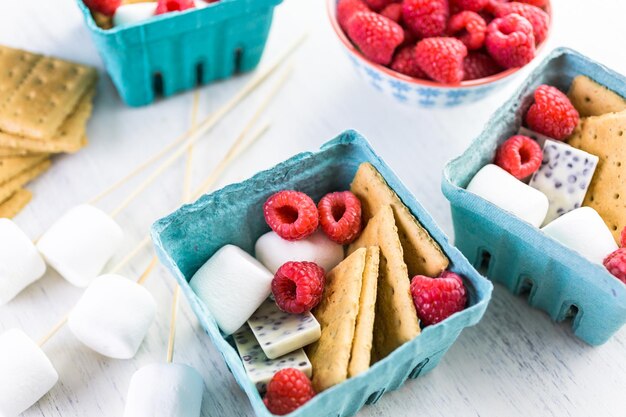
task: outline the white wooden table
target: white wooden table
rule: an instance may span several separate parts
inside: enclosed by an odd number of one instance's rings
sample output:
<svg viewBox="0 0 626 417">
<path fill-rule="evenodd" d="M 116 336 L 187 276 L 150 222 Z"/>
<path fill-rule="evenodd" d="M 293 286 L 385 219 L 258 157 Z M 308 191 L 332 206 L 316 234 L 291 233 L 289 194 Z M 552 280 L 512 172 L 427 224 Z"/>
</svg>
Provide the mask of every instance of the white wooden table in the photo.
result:
<svg viewBox="0 0 626 417">
<path fill-rule="evenodd" d="M 300 151 L 313 149 L 348 127 L 363 132 L 448 234 L 453 233 L 448 204 L 440 191 L 441 168 L 448 159 L 460 153 L 516 85 L 472 107 L 442 111 L 418 110 L 397 106 L 355 78 L 328 24 L 322 0 L 287 0 L 277 10 L 266 57 L 278 54 L 304 27 L 310 27 L 310 37 L 296 57 L 296 72 L 266 115 L 273 129 L 222 176 L 221 184 L 241 180 Z M 497 286 L 487 313 L 479 326 L 465 330 L 436 370 L 383 397 L 377 406 L 366 407 L 359 416 L 626 416 L 626 328 L 604 346 L 592 348 L 575 339 L 565 325 L 554 324 L 546 314 L 529 308 L 524 300 Z M 186 93 L 145 108 L 132 109 L 123 105 L 103 70 L 94 112 L 89 128 L 90 146 L 77 155 L 56 157 L 51 171 L 30 186 L 36 198 L 16 220 L 34 238 L 69 207 L 89 199 L 188 128 L 193 94 Z M 60 382 L 24 416 L 121 416 L 130 377 L 138 367 L 165 359 L 173 279 L 160 268 L 146 284 L 159 303 L 157 321 L 134 359 L 125 361 L 106 359 L 81 346 L 65 328 L 45 348 L 60 374 Z M 102 66 L 73 0 L 0 1 L 0 43 Z M 626 56 L 624 52 L 626 3 L 621 0 L 586 1 L 560 0 L 555 3 L 555 26 L 549 48 L 560 45 L 570 46 L 626 74 Z M 251 408 L 189 308 L 183 300 L 175 360 L 195 367 L 204 377 L 206 387 L 202 416 L 252 416 Z M 78 298 L 81 293 L 52 271 L 6 306 L 0 307 L 0 331 L 19 326 L 35 339 L 41 336 Z M 145 235 L 152 221 L 174 209 L 181 197 L 182 161 L 119 217 L 127 235 L 120 257 Z M 257 93 L 230 115 L 197 146 L 194 171 L 196 185 L 219 160 L 263 95 Z M 233 94 L 246 77 L 201 88 L 200 115 L 205 116 Z M 123 272 L 131 278 L 141 272 L 152 255 L 149 249 Z M 108 198 L 102 207 L 112 208 L 124 197 L 122 191 Z"/>
</svg>

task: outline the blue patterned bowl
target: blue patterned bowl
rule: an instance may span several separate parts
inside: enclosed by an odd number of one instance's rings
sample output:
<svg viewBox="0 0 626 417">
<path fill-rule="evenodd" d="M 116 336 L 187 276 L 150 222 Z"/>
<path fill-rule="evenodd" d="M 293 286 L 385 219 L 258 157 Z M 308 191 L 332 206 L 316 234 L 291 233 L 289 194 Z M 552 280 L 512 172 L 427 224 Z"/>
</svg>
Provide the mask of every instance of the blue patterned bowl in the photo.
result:
<svg viewBox="0 0 626 417">
<path fill-rule="evenodd" d="M 336 17 L 336 10 L 337 0 L 327 0 L 327 9 L 329 20 L 358 76 L 375 89 L 398 102 L 414 107 L 423 108 L 450 108 L 475 102 L 485 98 L 512 80 L 522 67 L 518 68 L 512 68 L 492 76 L 470 81 L 464 81 L 456 85 L 446 85 L 433 81 L 414 78 L 401 74 L 381 65 L 372 62 L 359 51 L 348 38 L 339 24 Z M 537 56 L 550 34 L 548 33 L 546 40 L 537 46 Z M 547 11 L 551 16 L 551 9 L 548 3 Z"/>
</svg>

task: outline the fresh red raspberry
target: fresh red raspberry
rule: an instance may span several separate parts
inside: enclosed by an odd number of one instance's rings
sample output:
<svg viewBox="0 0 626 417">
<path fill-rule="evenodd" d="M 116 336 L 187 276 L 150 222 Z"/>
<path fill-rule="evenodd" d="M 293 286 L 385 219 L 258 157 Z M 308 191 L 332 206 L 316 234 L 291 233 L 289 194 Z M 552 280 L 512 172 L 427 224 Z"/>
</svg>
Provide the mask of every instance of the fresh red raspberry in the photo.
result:
<svg viewBox="0 0 626 417">
<path fill-rule="evenodd" d="M 546 7 L 548 3 L 548 0 L 518 0 L 518 2 L 529 4 L 537 7 L 542 8 Z"/>
<path fill-rule="evenodd" d="M 370 11 L 366 4 L 361 0 L 339 0 L 337 7 L 337 18 L 338 22 L 343 29 L 347 31 L 348 22 L 357 12 L 366 11 Z"/>
<path fill-rule="evenodd" d="M 383 9 L 387 6 L 395 1 L 396 0 L 364 0 L 364 2 L 368 5 L 370 9 L 375 11 L 379 11 Z"/>
<path fill-rule="evenodd" d="M 542 149 L 536 141 L 529 137 L 522 135 L 515 135 L 506 140 L 499 148 L 496 154 L 495 163 L 508 172 L 516 178 L 521 180 L 529 176 L 538 170 L 541 166 L 543 155 Z"/>
<path fill-rule="evenodd" d="M 412 279 L 410 287 L 413 299 L 420 321 L 423 326 L 427 326 L 441 322 L 453 314 L 464 309 L 467 303 L 466 290 L 460 276 L 452 272 L 444 271 L 439 278 L 432 278 L 425 276 L 417 275 Z"/>
<path fill-rule="evenodd" d="M 473 80 L 487 77 L 498 73 L 502 71 L 502 68 L 488 55 L 482 52 L 470 52 L 463 62 L 464 72 L 464 80 Z"/>
<path fill-rule="evenodd" d="M 318 204 L 318 210 L 320 218 L 320 225 L 325 234 L 333 241 L 342 245 L 350 243 L 358 236 L 361 230 L 361 202 L 352 192 L 348 191 L 336 192 L 325 195 Z"/>
<path fill-rule="evenodd" d="M 483 46 L 487 30 L 487 26 L 483 18 L 475 12 L 469 11 L 463 11 L 452 16 L 448 23 L 448 34 L 456 37 L 464 43 L 469 50 L 474 50 L 479 49 Z"/>
<path fill-rule="evenodd" d="M 626 247 L 626 227 L 622 230 L 621 235 L 621 247 Z"/>
<path fill-rule="evenodd" d="M 620 248 L 615 251 L 608 256 L 604 261 L 604 265 L 609 272 L 625 284 L 626 284 L 626 248 Z"/>
<path fill-rule="evenodd" d="M 115 12 L 120 5 L 122 0 L 84 0 L 84 4 L 92 11 L 98 12 L 108 16 L 114 16 Z"/>
<path fill-rule="evenodd" d="M 267 223 L 273 231 L 286 240 L 292 241 L 304 239 L 313 233 L 317 229 L 319 222 L 318 213 L 315 204 L 311 198 L 302 192 L 286 190 L 274 194 L 264 203 L 264 216 Z"/>
<path fill-rule="evenodd" d="M 566 95 L 554 87 L 546 85 L 541 85 L 534 91 L 534 102 L 531 106 L 526 114 L 526 123 L 529 128 L 537 132 L 557 140 L 563 140 L 570 136 L 576 127 L 579 121 L 579 114 Z"/>
<path fill-rule="evenodd" d="M 532 5 L 518 2 L 511 2 L 509 3 L 501 3 L 496 6 L 494 11 L 495 17 L 502 17 L 514 13 L 526 18 L 532 25 L 536 44 L 543 42 L 547 36 L 549 28 L 550 16 L 542 9 Z"/>
<path fill-rule="evenodd" d="M 467 54 L 467 48 L 461 41 L 455 38 L 445 37 L 434 37 L 424 39 L 419 42 L 416 47 L 416 60 L 421 69 L 432 79 L 445 84 L 456 84 L 463 80 L 463 61 Z"/>
<path fill-rule="evenodd" d="M 291 261 L 282 265 L 277 271 L 272 281 L 271 288 L 277 305 L 282 311 L 293 314 L 301 314 L 311 310 L 320 302 L 322 296 L 325 283 L 325 270 L 313 262 L 299 262 Z"/>
<path fill-rule="evenodd" d="M 487 4 L 489 0 L 453 0 L 452 3 L 456 7 L 461 11 L 465 10 L 469 11 L 478 12 L 482 10 Z"/>
<path fill-rule="evenodd" d="M 388 65 L 391 61 L 395 48 L 402 43 L 404 39 L 404 32 L 402 27 L 395 22 L 379 14 L 372 12 L 357 12 L 348 23 L 348 35 L 366 57 L 379 64 Z"/>
<path fill-rule="evenodd" d="M 402 4 L 398 3 L 391 3 L 381 10 L 380 14 L 395 22 L 400 23 L 402 16 Z"/>
<path fill-rule="evenodd" d="M 158 0 L 156 12 L 157 15 L 176 11 L 182 11 L 196 7 L 193 0 Z"/>
<path fill-rule="evenodd" d="M 532 26 L 526 19 L 516 14 L 511 14 L 504 17 L 495 19 L 488 25 L 487 34 L 485 41 L 486 48 L 489 53 L 500 66 L 507 68 L 520 67 L 530 62 L 534 57 L 536 52 L 535 47 L 535 41 Z"/>
<path fill-rule="evenodd" d="M 396 53 L 389 68 L 395 71 L 411 77 L 422 79 L 428 79 L 428 77 L 416 62 L 415 46 L 404 46 Z"/>
<path fill-rule="evenodd" d="M 273 376 L 268 385 L 266 394 L 264 399 L 264 403 L 270 412 L 275 415 L 285 415 L 290 413 L 298 408 L 313 398 L 316 394 L 308 377 L 302 371 L 292 368 L 287 368 L 279 371 Z"/>
<path fill-rule="evenodd" d="M 414 32 L 419 36 L 424 38 L 429 37 L 439 36 L 443 35 L 446 29 L 449 12 L 448 0 L 403 0 L 402 4 L 403 20 L 408 28 Z"/>
</svg>

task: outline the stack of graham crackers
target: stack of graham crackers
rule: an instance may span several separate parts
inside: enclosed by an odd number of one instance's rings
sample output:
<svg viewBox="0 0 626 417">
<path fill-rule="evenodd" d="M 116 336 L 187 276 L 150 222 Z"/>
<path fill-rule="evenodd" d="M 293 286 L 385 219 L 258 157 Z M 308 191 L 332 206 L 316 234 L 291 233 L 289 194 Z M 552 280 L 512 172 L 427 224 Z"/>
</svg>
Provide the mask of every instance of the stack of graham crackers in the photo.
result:
<svg viewBox="0 0 626 417">
<path fill-rule="evenodd" d="M 16 49 L 0 46 L 0 217 L 14 217 L 31 199 L 33 195 L 22 187 L 38 176 L 50 166 L 50 154 L 76 152 L 87 144 L 86 124 L 91 114 L 97 74 L 95 69 L 81 65 Z"/>
</svg>

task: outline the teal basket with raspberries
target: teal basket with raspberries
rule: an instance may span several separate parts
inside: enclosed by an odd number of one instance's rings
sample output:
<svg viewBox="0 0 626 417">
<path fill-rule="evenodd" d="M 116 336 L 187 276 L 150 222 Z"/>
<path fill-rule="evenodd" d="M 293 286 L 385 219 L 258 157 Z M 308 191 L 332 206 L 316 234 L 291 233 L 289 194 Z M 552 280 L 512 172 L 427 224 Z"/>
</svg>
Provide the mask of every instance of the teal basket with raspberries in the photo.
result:
<svg viewBox="0 0 626 417">
<path fill-rule="evenodd" d="M 77 0 L 92 38 L 110 76 L 124 102 L 131 106 L 143 106 L 151 103 L 159 96 L 167 96 L 243 72 L 253 70 L 261 59 L 272 22 L 274 7 L 283 0 L 220 0 L 203 8 L 163 14 L 137 24 L 121 26 L 106 30 L 97 26 L 90 11 L 81 0 Z"/>
<path fill-rule="evenodd" d="M 435 368 L 464 328 L 478 323 L 486 310 L 492 291 L 492 284 L 478 273 L 461 253 L 449 243 L 448 239 L 431 217 L 387 165 L 376 154 L 364 138 L 354 131 L 346 131 L 314 153 L 302 153 L 241 183 L 234 184 L 202 197 L 193 204 L 186 205 L 152 225 L 152 236 L 160 259 L 176 278 L 198 319 L 223 357 L 228 367 L 247 396 L 257 416 L 272 417 L 255 385 L 248 378 L 231 336 L 224 338 L 211 314 L 190 287 L 188 281 L 201 266 L 224 244 L 235 244 L 253 255 L 256 239 L 270 230 L 264 219 L 262 207 L 267 198 L 277 191 L 288 189 L 303 191 L 317 201 L 328 192 L 348 189 L 359 165 L 363 162 L 370 162 L 382 175 L 412 213 L 430 233 L 450 259 L 450 269 L 463 276 L 468 293 L 468 305 L 466 309 L 453 315 L 438 324 L 426 327 L 419 336 L 406 343 L 365 372 L 321 393 L 289 415 L 293 417 L 345 417 L 354 415 L 366 404 L 376 403 L 384 393 L 396 389 L 409 379 L 416 378 Z"/>
<path fill-rule="evenodd" d="M 480 169 L 493 161 L 497 147 L 517 132 L 521 125 L 523 117 L 533 100 L 532 95 L 538 85 L 549 84 L 567 92 L 573 78 L 578 75 L 585 75 L 626 98 L 626 78 L 570 49 L 558 48 L 552 52 L 529 76 L 513 96 L 494 114 L 482 133 L 461 156 L 449 162 L 444 169 L 442 190 L 450 202 L 456 238 L 455 243 L 475 266 L 485 271 L 490 279 L 503 285 L 512 293 L 528 295 L 529 305 L 546 311 L 554 321 L 571 320 L 573 333 L 591 346 L 603 344 L 626 323 L 626 285 L 614 277 L 601 265 L 593 263 L 548 236 L 538 229 L 483 199 L 466 191 L 465 187 Z"/>
</svg>

